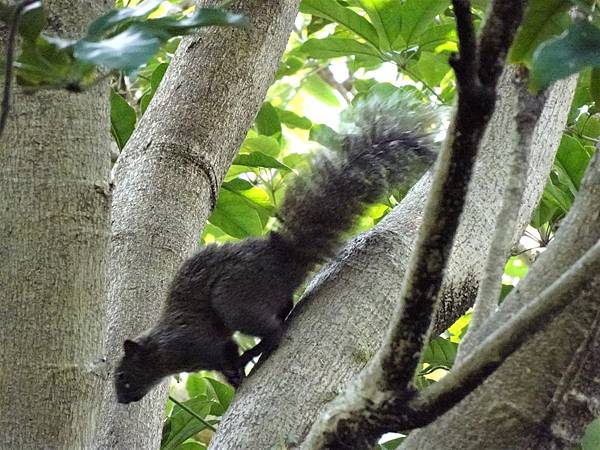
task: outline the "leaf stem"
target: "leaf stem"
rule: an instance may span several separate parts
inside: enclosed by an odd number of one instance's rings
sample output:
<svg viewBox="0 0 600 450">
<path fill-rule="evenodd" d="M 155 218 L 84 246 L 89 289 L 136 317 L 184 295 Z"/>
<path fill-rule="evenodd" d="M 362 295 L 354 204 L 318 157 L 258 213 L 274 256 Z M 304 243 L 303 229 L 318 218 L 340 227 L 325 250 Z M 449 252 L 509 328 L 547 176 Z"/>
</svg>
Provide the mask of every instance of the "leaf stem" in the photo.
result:
<svg viewBox="0 0 600 450">
<path fill-rule="evenodd" d="M 183 403 L 174 398 L 173 396 L 169 395 L 170 400 L 192 416 L 199 421 L 208 428 L 214 432 L 216 432 L 216 428 L 212 425 Z"/>
</svg>

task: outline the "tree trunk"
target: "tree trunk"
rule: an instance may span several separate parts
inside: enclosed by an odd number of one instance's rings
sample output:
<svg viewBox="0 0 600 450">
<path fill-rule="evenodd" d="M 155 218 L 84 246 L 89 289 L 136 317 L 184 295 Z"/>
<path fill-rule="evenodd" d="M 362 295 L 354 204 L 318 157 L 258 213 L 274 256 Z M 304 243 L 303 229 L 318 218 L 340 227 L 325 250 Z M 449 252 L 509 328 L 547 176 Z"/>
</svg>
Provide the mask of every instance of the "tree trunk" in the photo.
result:
<svg viewBox="0 0 600 450">
<path fill-rule="evenodd" d="M 354 239 L 336 261 L 323 269 L 312 283 L 299 307 L 295 310 L 287 338 L 278 351 L 263 364 L 258 372 L 244 382 L 211 444 L 212 449 L 264 448 L 302 441 L 319 412 L 363 368 L 380 344 L 400 288 L 401 278 L 413 245 L 430 182 L 427 178 L 418 183 L 400 205 L 373 230 Z M 499 103 L 483 143 L 482 156 L 477 163 L 472 184 L 474 188 L 469 196 L 448 269 L 447 282 L 443 289 L 443 306 L 438 314 L 436 328 L 440 332 L 468 307 L 474 299 L 495 226 L 496 215 L 506 187 L 505 161 L 498 157 L 497 146 L 506 147 L 516 144 L 506 140 L 513 136 L 516 92 L 511 80 L 514 72 L 509 70 L 500 85 Z M 514 232 L 518 238 L 540 196 L 558 145 L 575 86 L 572 80 L 559 84 L 552 90 L 533 139 L 531 153 L 531 169 L 524 201 L 519 216 L 519 229 Z"/>
<path fill-rule="evenodd" d="M 239 2 L 230 9 L 246 11 L 253 25 L 247 30 L 213 28 L 183 41 L 158 91 L 117 164 L 113 208 L 112 256 L 110 270 L 110 302 L 108 332 L 106 343 L 109 363 L 114 366 L 121 354 L 123 340 L 138 334 L 151 325 L 157 317 L 169 283 L 176 269 L 198 242 L 198 236 L 209 215 L 216 192 L 270 86 L 297 14 L 298 0 L 253 0 Z M 107 380 L 101 418 L 103 425 L 98 446 L 104 449 L 157 449 L 160 441 L 166 383 L 151 392 L 140 402 L 125 406 L 116 404 L 111 380 Z"/>
<path fill-rule="evenodd" d="M 0 311 L 0 406 L 4 412 L 0 421 L 0 449 L 74 449 L 91 448 L 99 401 L 103 321 L 106 293 L 105 277 L 110 239 L 110 195 L 108 181 L 110 166 L 110 132 L 108 90 L 104 84 L 87 92 L 76 94 L 60 91 L 41 91 L 25 96 L 18 88 L 14 90 L 11 112 L 0 146 L 0 234 L 3 240 L 0 250 L 0 289 L 2 300 Z M 66 3 L 62 1 L 45 1 L 44 5 L 50 17 L 51 31 L 65 37 L 78 35 L 92 19 L 102 13 L 109 2 Z M 5 29 L 0 29 L 0 36 L 5 35 Z"/>
</svg>

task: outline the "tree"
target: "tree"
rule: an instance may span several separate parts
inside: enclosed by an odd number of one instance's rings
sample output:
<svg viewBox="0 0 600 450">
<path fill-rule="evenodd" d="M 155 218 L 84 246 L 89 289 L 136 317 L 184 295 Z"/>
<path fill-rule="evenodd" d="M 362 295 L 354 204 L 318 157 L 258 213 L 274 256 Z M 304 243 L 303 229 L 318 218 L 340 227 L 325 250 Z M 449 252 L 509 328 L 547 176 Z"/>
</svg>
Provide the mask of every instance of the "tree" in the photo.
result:
<svg viewBox="0 0 600 450">
<path fill-rule="evenodd" d="M 482 51 L 475 53 L 465 2 L 387 2 L 344 2 L 304 0 L 301 7 L 303 24 L 293 34 L 266 103 L 260 106 L 295 18 L 297 2 L 245 2 L 239 5 L 255 26 L 250 30 L 217 29 L 183 40 L 171 65 L 169 55 L 180 40 L 168 40 L 135 81 L 115 83 L 111 99 L 113 134 L 122 151 L 115 170 L 106 344 L 109 367 L 117 358 L 123 338 L 138 333 L 154 320 L 169 278 L 194 243 L 208 216 L 203 241 L 239 238 L 267 231 L 292 169 L 306 165 L 307 156 L 285 146 L 299 134 L 327 145 L 335 145 L 336 132 L 303 116 L 298 99 L 308 95 L 330 105 L 373 94 L 409 88 L 429 104 L 451 103 L 458 87 L 460 106 L 442 160 L 457 158 L 448 149 L 480 149 L 460 225 L 416 236 L 423 216 L 424 228 L 457 221 L 462 193 L 439 187 L 443 168 L 435 176 L 433 195 L 451 207 L 424 208 L 433 181 L 427 176 L 393 209 L 403 192 L 368 210 L 358 229 L 378 225 L 350 242 L 339 258 L 321 270 L 290 319 L 288 338 L 277 352 L 245 381 L 211 441 L 211 448 L 270 448 L 275 445 L 311 448 L 374 445 L 381 433 L 431 425 L 411 433 L 402 448 L 542 446 L 576 445 L 594 413 L 595 386 L 593 382 L 595 313 L 594 297 L 597 230 L 597 168 L 593 162 L 579 190 L 598 130 L 595 114 L 595 70 L 580 79 L 573 108 L 568 108 L 577 81 L 571 77 L 538 94 L 527 91 L 527 80 L 536 89 L 578 70 L 596 60 L 582 50 L 597 34 L 588 26 L 586 5 L 579 3 L 580 20 L 569 26 L 567 0 L 552 5 L 532 0 L 512 50 L 511 61 L 529 66 L 531 77 L 521 69 L 508 68 L 499 82 L 498 101 L 486 131 L 487 104 L 480 116 L 472 112 L 478 100 L 469 89 L 479 53 L 487 87 L 492 87 L 517 24 L 522 2 L 493 2 Z M 232 390 L 207 373 L 189 375 L 172 387 L 162 439 L 162 448 L 204 448 L 212 429 L 231 400 Z M 109 377 L 89 376 L 105 385 L 95 446 L 102 448 L 151 448 L 159 446 L 164 386 L 135 406 L 117 406 L 113 400 Z M 520 239 L 533 211 L 532 223 L 544 247 L 550 237 L 553 242 L 495 313 L 500 286 L 498 279 L 513 244 Z M 414 297 L 400 280 L 427 272 L 415 269 L 415 261 L 436 269 L 421 279 L 441 290 Z M 540 425 L 533 432 L 512 426 L 504 405 L 517 405 Z M 394 65 L 408 88 L 371 79 L 369 70 Z M 446 61 L 457 44 L 454 16 L 459 20 L 461 50 L 456 85 Z M 101 272 L 107 259 L 106 239 L 92 245 L 104 258 L 78 254 Z M 16 364 L 15 374 L 39 374 L 44 368 L 22 369 L 31 360 L 6 353 Z M 69 403 L 99 403 L 97 384 L 89 395 L 74 395 Z M 430 320 L 436 336 L 458 319 L 448 334 L 431 339 L 420 354 Z M 410 263 L 410 252 L 441 235 L 428 252 Z M 99 329 L 84 321 L 76 324 L 95 331 L 90 354 L 98 355 Z M 90 421 L 81 425 L 80 435 L 89 440 L 93 429 L 93 408 Z M 440 300 L 434 321 L 422 302 Z M 348 74 L 342 79 L 332 58 L 341 57 Z M 318 419 L 339 392 L 333 415 Z M 525 259 L 513 256 L 506 269 L 510 274 Z M 12 233 L 15 205 L 3 223 Z M 15 330 L 7 341 L 27 345 Z M 536 366 L 536 378 L 523 373 L 523 366 Z M 409 389 L 415 368 L 419 395 Z M 482 15 L 482 2 L 475 2 L 475 24 Z M 451 365 L 462 337 L 454 370 L 439 380 Z M 451 186 L 467 186 L 462 172 Z M 475 313 L 461 316 L 477 297 Z M 242 139 L 257 109 L 256 125 Z M 578 299 L 565 309 L 565 294 Z M 396 335 L 385 332 L 391 316 Z M 8 136 L 15 140 L 14 123 L 9 121 Z M 18 294 L 13 295 L 12 310 L 19 311 Z M 537 331 L 524 345 L 527 327 Z M 556 58 L 568 58 L 573 64 L 556 64 Z M 130 140 L 137 114 L 143 116 Z M 103 305 L 102 290 L 92 304 Z M 491 353 L 503 355 L 500 361 L 487 359 Z M 507 394 L 504 402 L 495 395 L 500 389 Z M 400 444 L 395 441 L 380 445 L 393 449 Z M 101 363 L 92 372 L 105 376 Z M 507 38 L 494 41 L 501 29 Z M 50 315 L 52 327 L 63 326 Z M 69 278 L 82 267 L 70 267 Z M 299 87 L 291 83 L 295 76 L 302 81 Z M 67 349 L 76 345 L 63 337 Z M 432 210 L 443 219 L 432 221 Z M 11 424 L 26 417 L 22 411 Z M 51 382 L 48 391 L 59 392 Z"/>
<path fill-rule="evenodd" d="M 92 448 L 96 414 L 91 406 L 98 400 L 97 393 L 101 385 L 102 333 L 107 284 L 104 275 L 107 267 L 110 236 L 110 191 L 108 183 L 110 168 L 110 132 L 107 125 L 110 117 L 107 85 L 103 83 L 82 94 L 50 90 L 27 96 L 19 89 L 13 99 L 13 110 L 0 143 L 1 167 L 0 171 L 2 207 L 0 228 L 3 238 L 0 276 L 3 304 L 0 314 L 0 360 L 2 365 L 0 402 L 7 412 L 2 421 L 0 447 L 6 448 Z M 60 17 L 60 22 L 53 22 L 51 32 L 75 35 L 104 10 L 108 2 L 63 6 L 58 2 L 47 2 L 51 17 Z M 0 36 L 5 37 L 4 29 L 0 29 Z"/>
</svg>

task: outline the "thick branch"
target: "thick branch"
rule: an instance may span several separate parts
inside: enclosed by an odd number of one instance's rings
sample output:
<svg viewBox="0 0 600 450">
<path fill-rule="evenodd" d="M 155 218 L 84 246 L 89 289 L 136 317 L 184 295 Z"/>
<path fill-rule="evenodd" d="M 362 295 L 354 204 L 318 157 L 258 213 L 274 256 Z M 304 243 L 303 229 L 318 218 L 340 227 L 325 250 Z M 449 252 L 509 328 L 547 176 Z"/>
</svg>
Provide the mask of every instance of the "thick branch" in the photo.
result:
<svg viewBox="0 0 600 450">
<path fill-rule="evenodd" d="M 405 271 L 423 212 L 426 196 L 430 189 L 430 179 L 426 176 L 377 227 L 353 240 L 335 262 L 322 270 L 303 299 L 282 345 L 263 365 L 260 370 L 243 383 L 211 443 L 211 449 L 232 450 L 240 448 L 270 448 L 277 443 L 296 442 L 304 436 L 320 410 L 331 405 L 331 399 L 357 376 L 380 345 L 400 291 L 397 275 Z M 513 82 L 514 70 L 509 68 L 499 84 L 500 93 L 494 116 L 486 133 L 463 214 L 442 290 L 442 305 L 436 316 L 435 330 L 444 330 L 472 304 L 493 233 L 508 177 L 504 154 L 513 143 L 506 138 L 514 135 L 517 91 Z M 526 193 L 518 215 L 518 227 L 513 231 L 514 243 L 519 239 L 540 196 L 551 167 L 575 86 L 572 79 L 553 86 L 533 139 Z"/>
<path fill-rule="evenodd" d="M 497 225 L 476 301 L 473 315 L 469 327 L 469 331 L 461 343 L 461 354 L 466 347 L 465 342 L 469 341 L 469 337 L 479 324 L 489 317 L 497 307 L 501 286 L 501 280 L 507 258 L 513 245 L 513 234 L 519 218 L 514 213 L 521 205 L 525 189 L 529 160 L 529 152 L 534 132 L 547 99 L 547 93 L 543 92 L 537 95 L 530 94 L 527 87 L 527 78 L 524 73 L 517 81 L 518 85 L 518 108 L 519 112 L 516 117 L 516 144 L 508 154 L 510 169 L 508 186 L 496 221 Z"/>
<path fill-rule="evenodd" d="M 453 1 L 456 15 L 461 54 L 451 60 L 455 69 L 459 96 L 457 112 L 444 148 L 438 160 L 435 177 L 417 242 L 403 284 L 399 306 L 381 350 L 366 370 L 369 375 L 362 377 L 356 384 L 368 383 L 380 393 L 357 407 L 337 408 L 335 414 L 325 413 L 321 423 L 317 422 L 303 445 L 305 449 L 336 448 L 366 448 L 372 446 L 382 432 L 393 427 L 398 400 L 408 400 L 414 393 L 411 383 L 420 358 L 420 353 L 429 332 L 444 273 L 465 200 L 468 185 L 481 139 L 494 108 L 496 85 L 499 76 L 486 75 L 485 81 L 478 78 L 480 63 L 470 16 L 470 2 L 461 0 Z M 499 29 L 485 28 L 481 40 L 487 42 L 495 41 L 497 45 L 485 49 L 503 63 L 522 14 L 522 2 L 513 0 L 510 16 L 497 19 L 506 26 Z M 498 33 L 509 37 L 501 42 L 485 33 Z M 349 391 L 355 395 L 362 389 L 355 385 Z M 388 405 L 386 397 L 392 400 Z"/>
<path fill-rule="evenodd" d="M 600 240 L 566 272 L 519 312 L 517 316 L 505 323 L 472 351 L 456 369 L 452 371 L 439 382 L 433 385 L 408 403 L 408 409 L 414 413 L 416 418 L 406 425 L 399 423 L 396 429 L 404 429 L 424 426 L 443 414 L 469 394 L 502 364 L 506 358 L 516 351 L 530 338 L 545 326 L 568 305 L 575 300 L 583 287 L 588 286 L 600 271 Z"/>
<path fill-rule="evenodd" d="M 106 344 L 109 364 L 114 365 L 121 355 L 123 339 L 140 334 L 156 320 L 167 287 L 176 269 L 197 243 L 199 232 L 205 223 L 214 200 L 214 194 L 233 159 L 272 81 L 297 13 L 298 0 L 239 0 L 230 9 L 245 12 L 251 21 L 250 29 L 210 28 L 182 42 L 154 98 L 115 167 L 115 190 L 112 214 L 113 221 L 109 320 Z M 157 448 L 160 440 L 166 389 L 155 389 L 140 402 L 126 406 L 116 404 L 111 381 L 107 378 L 103 409 L 98 421 L 102 426 L 98 440 L 100 448 Z M 205 1 L 203 6 L 214 5 L 217 1 Z"/>
</svg>

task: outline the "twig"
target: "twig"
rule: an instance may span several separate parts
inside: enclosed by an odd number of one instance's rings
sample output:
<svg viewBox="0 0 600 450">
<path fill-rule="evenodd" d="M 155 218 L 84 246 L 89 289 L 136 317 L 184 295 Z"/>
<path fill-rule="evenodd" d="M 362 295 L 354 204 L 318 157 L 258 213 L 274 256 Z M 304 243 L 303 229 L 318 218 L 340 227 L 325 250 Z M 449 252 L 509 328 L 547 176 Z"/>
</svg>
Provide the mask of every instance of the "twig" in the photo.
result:
<svg viewBox="0 0 600 450">
<path fill-rule="evenodd" d="M 1 138 L 5 128 L 10 108 L 10 98 L 12 87 L 13 68 L 16 43 L 16 38 L 19 26 L 20 18 L 25 8 L 41 0 L 25 0 L 16 5 L 14 11 L 9 30 L 6 48 L 5 69 L 5 78 L 2 101 L 2 108 L 0 112 L 0 138 Z"/>
<path fill-rule="evenodd" d="M 169 395 L 169 399 L 174 403 L 180 407 L 189 414 L 191 415 L 200 422 L 208 428 L 214 432 L 216 432 L 216 428 L 208 422 L 187 406 L 173 397 L 173 396 Z"/>
</svg>

